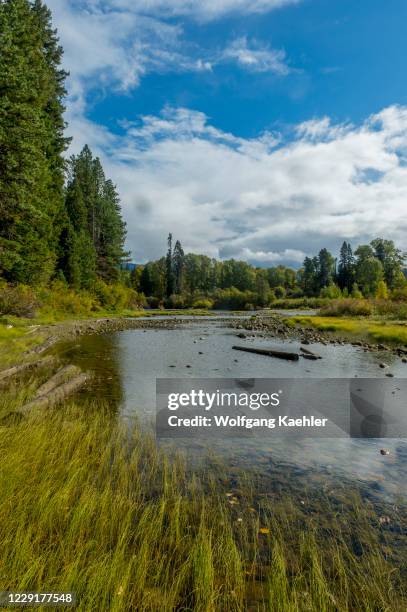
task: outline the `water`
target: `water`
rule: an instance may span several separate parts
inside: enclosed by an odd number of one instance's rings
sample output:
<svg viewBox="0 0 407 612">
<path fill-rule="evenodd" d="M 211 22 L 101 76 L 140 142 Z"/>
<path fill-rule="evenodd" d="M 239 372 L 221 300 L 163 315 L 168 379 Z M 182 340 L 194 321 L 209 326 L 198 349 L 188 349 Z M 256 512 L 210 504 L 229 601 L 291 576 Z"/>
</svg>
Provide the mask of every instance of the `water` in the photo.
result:
<svg viewBox="0 0 407 612">
<path fill-rule="evenodd" d="M 386 361 L 395 377 L 407 377 L 407 365 L 394 355 L 366 352 L 359 347 L 315 344 L 308 347 L 322 356 L 323 360 L 290 362 L 232 350 L 232 345 L 243 342 L 249 346 L 280 347 L 286 350 L 299 351 L 299 341 L 258 337 L 250 337 L 242 341 L 236 339 L 237 331 L 227 327 L 223 320 L 214 316 L 188 322 L 183 318 L 182 324 L 174 329 L 138 329 L 97 336 L 85 336 L 64 346 L 63 351 L 66 360 L 94 373 L 94 381 L 87 393 L 102 399 L 106 398 L 115 406 L 120 417 L 131 423 L 135 417 L 143 423 L 153 421 L 155 413 L 155 390 L 156 378 L 221 378 L 225 377 L 248 378 L 322 378 L 385 377 L 385 372 L 379 368 L 379 362 Z M 407 441 L 396 439 L 376 440 L 322 439 L 303 438 L 294 440 L 275 437 L 271 440 L 229 440 L 222 443 L 213 441 L 210 447 L 233 467 L 246 467 L 262 473 L 267 472 L 284 487 L 294 489 L 309 487 L 354 486 L 382 503 L 393 503 L 406 495 L 407 457 Z M 184 445 L 195 459 L 205 449 L 195 441 Z M 379 450 L 384 447 L 390 450 L 390 456 L 382 456 Z"/>
</svg>

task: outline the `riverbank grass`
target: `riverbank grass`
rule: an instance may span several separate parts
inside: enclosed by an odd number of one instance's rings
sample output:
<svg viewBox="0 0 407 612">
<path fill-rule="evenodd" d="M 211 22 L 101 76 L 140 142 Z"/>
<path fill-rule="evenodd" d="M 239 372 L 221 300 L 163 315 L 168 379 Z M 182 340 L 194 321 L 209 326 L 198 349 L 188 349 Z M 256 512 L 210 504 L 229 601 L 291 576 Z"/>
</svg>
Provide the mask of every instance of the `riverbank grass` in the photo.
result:
<svg viewBox="0 0 407 612">
<path fill-rule="evenodd" d="M 249 471 L 242 474 L 237 488 L 231 485 L 227 468 L 216 461 L 191 470 L 183 456 L 158 448 L 152 436 L 136 427 L 132 433 L 118 425 L 105 406 L 69 404 L 57 411 L 39 412 L 26 419 L 1 421 L 0 444 L 2 467 L 0 474 L 0 495 L 1 581 L 3 590 L 76 591 L 79 610 L 192 610 L 200 612 L 259 610 L 271 610 L 281 612 L 351 610 L 403 610 L 407 603 L 399 568 L 385 558 L 386 539 L 360 502 L 356 502 L 350 518 L 332 508 L 329 516 L 309 514 L 286 496 L 271 500 L 262 493 L 258 496 Z M 1 397 L 0 418 L 16 407 L 22 399 L 22 391 Z M 359 553 L 354 552 L 355 537 L 359 543 Z"/>
<path fill-rule="evenodd" d="M 384 343 L 403 345 L 407 345 L 407 323 L 382 320 L 355 318 L 345 318 L 318 316 L 306 317 L 308 316 L 296 316 L 284 321 L 289 325 L 296 325 L 302 327 L 311 327 L 322 331 L 340 333 L 351 338 L 362 339 Z"/>
</svg>

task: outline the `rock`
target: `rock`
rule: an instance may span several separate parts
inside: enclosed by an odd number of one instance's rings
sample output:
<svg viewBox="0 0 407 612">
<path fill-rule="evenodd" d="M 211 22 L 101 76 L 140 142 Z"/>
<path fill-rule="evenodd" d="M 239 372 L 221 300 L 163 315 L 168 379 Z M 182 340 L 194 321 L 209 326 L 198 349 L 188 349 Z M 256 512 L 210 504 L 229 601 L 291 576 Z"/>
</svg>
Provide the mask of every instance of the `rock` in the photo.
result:
<svg viewBox="0 0 407 612">
<path fill-rule="evenodd" d="M 307 339 L 303 339 L 301 342 L 302 345 L 309 345 L 310 343 L 311 342 Z"/>
<path fill-rule="evenodd" d="M 242 333 L 237 334 L 237 337 L 243 339 L 247 338 L 247 335 L 245 333 L 241 332 Z"/>
<path fill-rule="evenodd" d="M 384 369 L 389 366 L 387 364 L 382 362 L 382 363 L 379 364 L 379 367 L 383 369 Z"/>
<path fill-rule="evenodd" d="M 389 372 L 387 374 L 386 372 L 386 377 L 394 377 L 394 374 L 393 374 Z"/>
<path fill-rule="evenodd" d="M 193 367 L 189 364 L 188 364 L 184 367 L 189 368 Z"/>
<path fill-rule="evenodd" d="M 203 352 L 202 351 L 198 351 L 198 354 L 203 355 Z"/>
<path fill-rule="evenodd" d="M 390 451 L 387 449 L 381 449 L 380 452 L 381 455 L 386 456 L 390 455 Z"/>
<path fill-rule="evenodd" d="M 402 358 L 402 362 L 405 363 L 407 363 L 407 358 L 403 357 L 405 358 Z"/>
</svg>

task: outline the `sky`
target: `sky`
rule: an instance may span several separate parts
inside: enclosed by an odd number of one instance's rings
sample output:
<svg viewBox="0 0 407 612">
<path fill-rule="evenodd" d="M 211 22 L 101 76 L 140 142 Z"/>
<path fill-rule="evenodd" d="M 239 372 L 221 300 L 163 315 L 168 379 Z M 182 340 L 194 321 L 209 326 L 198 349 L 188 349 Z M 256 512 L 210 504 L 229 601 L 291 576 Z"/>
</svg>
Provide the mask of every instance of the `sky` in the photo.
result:
<svg viewBox="0 0 407 612">
<path fill-rule="evenodd" d="M 128 230 L 127 245 L 138 264 L 163 256 L 169 231 L 180 240 L 185 250 L 224 259 L 232 257 L 265 267 L 281 264 L 299 267 L 306 255 L 313 255 L 326 246 L 336 255 L 344 239 L 356 246 L 379 236 L 394 240 L 400 248 L 407 249 L 407 74 L 404 63 L 407 56 L 407 3 L 403 0 L 183 0 L 47 0 L 65 52 L 63 65 L 70 72 L 66 105 L 67 132 L 73 139 L 69 153 L 76 154 L 86 143 L 101 159 L 107 174 L 117 185 Z"/>
</svg>

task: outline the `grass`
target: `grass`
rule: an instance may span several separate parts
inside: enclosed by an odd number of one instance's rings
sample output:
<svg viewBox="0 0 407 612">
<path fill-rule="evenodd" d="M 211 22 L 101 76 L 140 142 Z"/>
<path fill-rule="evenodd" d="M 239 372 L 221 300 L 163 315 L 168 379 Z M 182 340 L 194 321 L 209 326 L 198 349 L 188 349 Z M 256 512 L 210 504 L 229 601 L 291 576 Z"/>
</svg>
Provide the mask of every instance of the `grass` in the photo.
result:
<svg viewBox="0 0 407 612">
<path fill-rule="evenodd" d="M 36 327 L 30 328 L 29 325 L 35 325 L 32 320 L 23 320 L 16 317 L 0 317 L 0 363 L 2 367 L 18 362 L 22 354 L 27 351 L 42 343 L 44 339 L 37 331 Z"/>
<path fill-rule="evenodd" d="M 0 539 L 1 585 L 3 590 L 76 591 L 78 598 L 78 610 L 153 611 L 193 610 L 200 612 L 262 610 L 281 612 L 353 610 L 398 612 L 406 609 L 406 577 L 391 555 L 387 536 L 361 499 L 356 499 L 350 514 L 342 506 L 333 507 L 325 500 L 319 512 L 302 507 L 287 495 L 270 499 L 256 484 L 256 474 L 240 473 L 238 484 L 231 485 L 229 469 L 216 461 L 191 469 L 184 456 L 158 448 L 152 435 L 135 428 L 130 434 L 111 415 L 105 406 L 69 404 L 58 410 L 32 414 L 27 420 L 3 420 L 0 429 Z M 1 396 L 0 419 L 30 395 L 38 382 L 32 381 Z"/>
<path fill-rule="evenodd" d="M 385 320 L 366 319 L 358 318 L 346 318 L 315 316 L 309 317 L 297 316 L 285 321 L 290 325 L 298 325 L 304 327 L 312 327 L 321 331 L 333 332 L 374 341 L 400 345 L 407 345 L 407 324 L 403 322 L 398 323 Z"/>
</svg>

